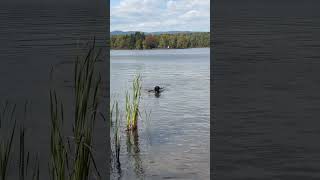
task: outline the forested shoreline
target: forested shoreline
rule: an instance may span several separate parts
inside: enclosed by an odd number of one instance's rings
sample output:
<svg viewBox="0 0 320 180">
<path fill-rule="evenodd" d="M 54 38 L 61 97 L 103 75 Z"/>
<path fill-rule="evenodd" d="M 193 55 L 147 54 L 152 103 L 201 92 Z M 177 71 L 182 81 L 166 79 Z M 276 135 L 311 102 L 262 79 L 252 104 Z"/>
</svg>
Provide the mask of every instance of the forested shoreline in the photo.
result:
<svg viewBox="0 0 320 180">
<path fill-rule="evenodd" d="M 210 46 L 210 33 L 208 32 L 181 33 L 173 34 L 160 34 L 158 35 L 146 34 L 142 32 L 136 32 L 132 34 L 120 35 L 111 35 L 110 43 L 111 49 L 143 49 L 166 48 L 175 49 L 192 48 L 201 48 Z"/>
</svg>

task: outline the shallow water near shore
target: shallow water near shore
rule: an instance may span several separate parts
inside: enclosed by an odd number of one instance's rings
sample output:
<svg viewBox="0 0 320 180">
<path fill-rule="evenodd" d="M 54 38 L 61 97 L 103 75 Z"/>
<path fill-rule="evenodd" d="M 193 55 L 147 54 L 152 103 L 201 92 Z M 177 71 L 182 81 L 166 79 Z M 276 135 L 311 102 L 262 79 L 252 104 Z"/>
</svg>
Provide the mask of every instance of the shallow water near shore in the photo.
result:
<svg viewBox="0 0 320 180">
<path fill-rule="evenodd" d="M 210 79 L 210 69 L 209 65 L 210 61 L 210 52 L 209 48 L 201 48 L 197 49 L 141 50 L 111 50 L 111 65 L 110 69 L 111 75 L 110 80 L 111 100 L 118 100 L 124 118 L 124 111 L 125 91 L 130 90 L 132 81 L 135 74 L 141 74 L 142 78 L 142 95 L 141 106 L 142 110 L 138 133 L 129 136 L 125 131 L 125 120 L 122 121 L 121 128 L 121 150 L 120 154 L 121 172 L 116 169 L 112 172 L 112 179 L 209 179 L 210 157 L 209 149 L 210 121 L 209 95 L 210 89 L 209 83 Z M 148 91 L 157 85 L 164 87 L 164 91 L 158 97 Z M 151 110 L 150 118 L 145 118 L 145 111 L 150 112 Z"/>
</svg>

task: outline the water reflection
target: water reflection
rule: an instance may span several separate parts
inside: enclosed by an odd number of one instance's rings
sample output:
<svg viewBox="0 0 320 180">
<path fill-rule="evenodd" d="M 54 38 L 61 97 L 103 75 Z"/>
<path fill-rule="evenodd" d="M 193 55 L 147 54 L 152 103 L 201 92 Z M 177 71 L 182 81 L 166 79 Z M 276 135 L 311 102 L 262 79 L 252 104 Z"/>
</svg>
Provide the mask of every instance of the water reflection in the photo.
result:
<svg viewBox="0 0 320 180">
<path fill-rule="evenodd" d="M 159 98 L 161 94 L 159 93 L 155 93 L 155 97 L 158 98 Z"/>
<path fill-rule="evenodd" d="M 129 158 L 133 160 L 133 164 L 134 170 L 135 173 L 138 178 L 143 178 L 144 176 L 144 171 L 141 158 L 140 157 L 139 139 L 138 130 L 134 131 L 127 131 L 127 143 L 126 141 L 127 147 L 127 151 Z"/>
<path fill-rule="evenodd" d="M 114 144 L 114 149 L 112 155 L 111 161 L 113 164 L 113 166 L 111 166 L 111 171 L 115 173 L 116 175 L 117 173 L 117 179 L 120 180 L 122 177 L 122 171 L 120 159 L 120 145 L 118 148 L 115 142 Z"/>
<path fill-rule="evenodd" d="M 117 173 L 119 176 L 118 180 L 119 179 L 121 179 L 122 175 L 121 164 L 120 159 L 119 155 L 120 157 L 120 148 L 118 148 L 116 154 L 116 160 L 115 165 L 117 172 Z"/>
</svg>

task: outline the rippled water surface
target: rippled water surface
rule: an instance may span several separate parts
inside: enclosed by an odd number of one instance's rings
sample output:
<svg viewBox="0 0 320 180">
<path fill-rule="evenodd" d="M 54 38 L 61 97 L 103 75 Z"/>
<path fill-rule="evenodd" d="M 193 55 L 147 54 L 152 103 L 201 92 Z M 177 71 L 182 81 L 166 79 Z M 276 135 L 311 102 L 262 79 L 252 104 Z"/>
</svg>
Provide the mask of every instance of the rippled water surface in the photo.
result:
<svg viewBox="0 0 320 180">
<path fill-rule="evenodd" d="M 130 147 L 128 142 L 128 137 L 124 130 L 124 122 L 122 123 L 121 150 L 120 160 L 121 162 L 121 173 L 114 171 L 112 175 L 115 178 L 121 176 L 122 179 L 209 179 L 209 135 L 210 131 L 209 112 L 209 93 L 210 53 L 208 48 L 201 49 L 165 50 L 147 50 L 139 51 L 111 50 L 111 82 L 110 86 L 111 92 L 111 99 L 119 101 L 122 108 L 125 98 L 125 90 L 130 90 L 132 80 L 134 75 L 140 73 L 142 77 L 142 97 L 141 106 L 144 111 L 151 112 L 150 119 L 144 118 L 146 113 L 142 112 L 142 121 L 139 122 L 139 131 L 134 137 Z M 157 85 L 164 88 L 164 90 L 158 98 L 148 91 Z"/>
<path fill-rule="evenodd" d="M 318 142 L 320 135 L 320 123 L 319 119 L 320 113 L 320 78 L 319 74 L 320 64 L 320 20 L 319 1 L 313 0 L 300 1 L 296 0 L 283 0 L 279 1 L 265 0 L 225 0 L 216 2 L 214 12 L 214 60 L 213 78 L 214 132 L 215 136 L 213 146 L 213 163 L 216 179 L 223 180 L 235 179 L 239 180 L 252 179 L 320 179 L 320 146 Z"/>
<path fill-rule="evenodd" d="M 30 159 L 33 159 L 37 154 L 40 160 L 40 179 L 49 179 L 48 174 L 48 163 L 50 148 L 50 113 L 49 92 L 50 88 L 55 88 L 59 96 L 65 105 L 65 124 L 69 125 L 66 129 L 66 135 L 71 135 L 71 129 L 70 125 L 73 121 L 72 116 L 71 104 L 73 104 L 72 84 L 73 74 L 73 63 L 77 56 L 82 56 L 88 51 L 81 48 L 91 39 L 95 36 L 97 41 L 97 46 L 105 47 L 106 28 L 107 20 L 104 15 L 105 8 L 91 1 L 82 0 L 80 1 L 38 1 L 5 1 L 0 1 L 0 87 L 0 102 L 7 100 L 17 105 L 18 124 L 23 118 L 23 108 L 25 101 L 29 102 L 28 120 L 25 120 L 26 134 L 26 141 L 25 145 L 26 152 L 30 152 Z M 105 151 L 106 147 L 105 143 L 106 129 L 99 128 L 95 129 L 97 145 L 95 154 L 99 168 L 105 169 L 106 155 Z M 16 143 L 14 151 L 15 154 L 10 157 L 12 161 L 8 169 L 8 179 L 18 179 L 19 139 L 17 136 L 14 142 Z M 106 61 L 100 62 L 102 70 L 102 74 L 106 74 L 105 70 L 107 66 Z M 96 122 L 100 128 L 105 124 L 102 120 Z M 53 80 L 50 81 L 50 73 L 53 66 Z M 102 176 L 107 173 L 101 172 Z"/>
</svg>

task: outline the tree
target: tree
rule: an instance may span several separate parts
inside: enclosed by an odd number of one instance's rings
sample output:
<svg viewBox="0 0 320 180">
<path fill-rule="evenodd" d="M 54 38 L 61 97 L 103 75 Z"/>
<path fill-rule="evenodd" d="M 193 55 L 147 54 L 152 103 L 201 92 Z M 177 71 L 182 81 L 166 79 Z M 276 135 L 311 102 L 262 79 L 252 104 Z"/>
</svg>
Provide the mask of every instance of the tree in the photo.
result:
<svg viewBox="0 0 320 180">
<path fill-rule="evenodd" d="M 189 43 L 187 38 L 183 35 L 179 35 L 177 39 L 177 43 L 176 47 L 179 48 L 188 48 L 189 47 Z"/>
<path fill-rule="evenodd" d="M 188 33 L 172 34 L 150 35 L 146 35 L 142 32 L 135 32 L 134 34 L 128 35 L 115 35 L 111 36 L 110 43 L 110 47 L 113 49 L 142 49 L 163 48 L 167 48 L 168 46 L 171 48 L 193 48 L 210 47 L 210 32 Z"/>
<path fill-rule="evenodd" d="M 135 37 L 135 35 L 131 34 L 129 37 L 129 49 L 135 49 L 136 42 Z"/>
<path fill-rule="evenodd" d="M 150 49 L 155 48 L 159 45 L 156 44 L 158 44 L 155 36 L 151 35 L 147 35 L 149 36 L 146 36 L 145 41 L 145 46 L 146 48 L 144 49 Z"/>
<path fill-rule="evenodd" d="M 177 41 L 177 37 L 175 35 L 171 35 L 169 39 L 169 44 L 170 48 L 176 48 Z"/>
<path fill-rule="evenodd" d="M 141 39 L 139 39 L 136 41 L 135 48 L 136 49 L 143 49 L 143 44 Z"/>
</svg>

